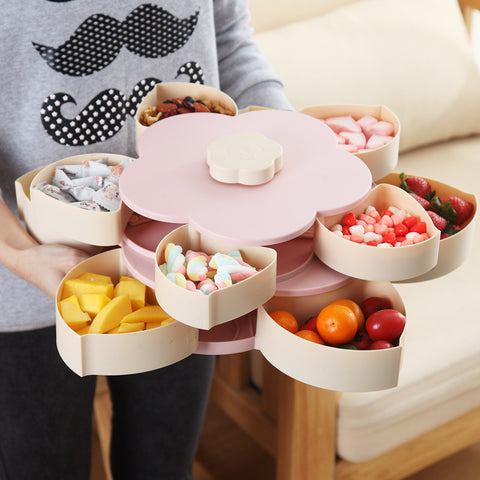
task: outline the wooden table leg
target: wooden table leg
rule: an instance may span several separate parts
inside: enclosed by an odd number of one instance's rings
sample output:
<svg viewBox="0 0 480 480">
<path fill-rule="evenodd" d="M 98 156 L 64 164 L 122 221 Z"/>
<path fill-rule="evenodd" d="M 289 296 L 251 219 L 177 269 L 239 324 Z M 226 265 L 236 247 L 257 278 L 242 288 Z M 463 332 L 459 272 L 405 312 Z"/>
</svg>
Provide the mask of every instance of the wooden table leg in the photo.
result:
<svg viewBox="0 0 480 480">
<path fill-rule="evenodd" d="M 278 426 L 277 441 L 277 480 L 325 480 L 334 479 L 335 475 L 336 449 L 336 417 L 338 393 L 333 391 L 316 388 L 293 379 L 281 373 L 278 379 L 278 411 L 277 422 Z"/>
</svg>

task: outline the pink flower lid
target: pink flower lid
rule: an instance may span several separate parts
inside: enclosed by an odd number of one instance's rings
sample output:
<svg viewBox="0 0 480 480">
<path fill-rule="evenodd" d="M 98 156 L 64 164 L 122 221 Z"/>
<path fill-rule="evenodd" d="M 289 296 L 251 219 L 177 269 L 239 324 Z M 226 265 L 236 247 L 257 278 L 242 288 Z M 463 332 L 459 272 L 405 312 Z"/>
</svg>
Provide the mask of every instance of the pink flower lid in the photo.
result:
<svg viewBox="0 0 480 480">
<path fill-rule="evenodd" d="M 367 166 L 354 155 L 336 148 L 336 136 L 330 129 L 314 118 L 297 112 L 270 110 L 258 110 L 234 116 L 206 113 L 185 114 L 166 119 L 151 125 L 139 139 L 139 157 L 123 173 L 120 180 L 120 191 L 123 202 L 134 211 L 151 219 L 173 223 L 188 223 L 200 233 L 221 241 L 243 245 L 267 245 L 288 241 L 309 229 L 317 216 L 326 216 L 348 211 L 363 200 L 371 190 L 372 176 Z M 260 172 L 263 183 L 253 184 L 229 183 L 217 180 L 211 174 L 207 156 L 211 142 L 221 137 L 237 136 L 243 132 L 252 132 L 280 146 L 281 155 L 266 163 L 276 164 L 274 170 Z M 232 145 L 232 152 L 239 148 L 238 142 Z M 248 147 L 247 152 L 259 150 Z"/>
</svg>

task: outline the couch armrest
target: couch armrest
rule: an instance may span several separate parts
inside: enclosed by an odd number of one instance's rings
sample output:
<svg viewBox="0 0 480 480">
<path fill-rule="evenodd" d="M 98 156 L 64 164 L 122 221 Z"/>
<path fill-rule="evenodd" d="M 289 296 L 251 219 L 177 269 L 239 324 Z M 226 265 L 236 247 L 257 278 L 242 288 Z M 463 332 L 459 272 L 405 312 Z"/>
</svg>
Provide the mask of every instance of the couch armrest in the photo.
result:
<svg viewBox="0 0 480 480">
<path fill-rule="evenodd" d="M 480 11 L 480 0 L 458 0 L 460 9 L 462 13 L 468 31 L 471 35 L 472 17 L 472 13 L 474 9 Z"/>
</svg>

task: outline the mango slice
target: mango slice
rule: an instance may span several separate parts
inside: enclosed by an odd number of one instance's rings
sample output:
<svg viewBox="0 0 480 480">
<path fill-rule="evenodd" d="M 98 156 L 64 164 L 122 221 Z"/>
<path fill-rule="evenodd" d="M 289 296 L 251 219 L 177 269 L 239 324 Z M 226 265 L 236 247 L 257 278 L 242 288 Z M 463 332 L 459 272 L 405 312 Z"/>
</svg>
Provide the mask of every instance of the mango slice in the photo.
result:
<svg viewBox="0 0 480 480">
<path fill-rule="evenodd" d="M 79 335 L 84 335 L 88 333 L 89 333 L 90 324 L 89 326 L 89 324 L 75 332 Z"/>
<path fill-rule="evenodd" d="M 82 310 L 90 314 L 92 318 L 97 315 L 104 306 L 109 302 L 110 302 L 111 298 L 104 294 L 100 293 L 87 293 L 83 294 L 79 294 L 78 301 Z"/>
<path fill-rule="evenodd" d="M 88 272 L 87 272 L 79 276 L 78 279 L 85 280 L 91 282 L 105 284 L 111 284 L 113 283 L 111 277 L 106 275 L 99 274 Z"/>
<path fill-rule="evenodd" d="M 162 326 L 162 322 L 147 322 L 149 323 L 145 323 L 145 329 L 147 330 L 155 328 Z"/>
<path fill-rule="evenodd" d="M 171 317 L 159 306 L 157 305 L 155 306 L 149 306 L 138 309 L 127 315 L 122 319 L 122 323 L 130 323 L 143 322 L 147 323 L 152 322 L 161 322 Z"/>
<path fill-rule="evenodd" d="M 102 283 L 79 278 L 65 280 L 63 285 L 62 300 L 72 295 L 76 295 L 77 297 L 83 294 L 88 294 L 92 293 L 99 294 L 103 294 L 112 299 L 114 286 L 113 283 Z"/>
<path fill-rule="evenodd" d="M 57 303 L 60 314 L 69 327 L 76 331 L 77 331 L 89 325 L 91 321 L 89 314 L 81 310 L 77 297 L 71 296 Z"/>
<path fill-rule="evenodd" d="M 119 333 L 124 333 L 140 331 L 145 330 L 145 323 L 143 322 L 139 322 L 135 323 L 121 323 L 116 327 L 115 327 L 107 332 L 108 334 Z"/>
<path fill-rule="evenodd" d="M 145 299 L 146 287 L 143 283 L 131 277 L 122 276 L 119 282 L 115 285 L 114 290 L 113 296 L 115 297 L 121 295 L 127 295 L 131 298 L 132 310 L 136 310 L 145 306 Z"/>
<path fill-rule="evenodd" d="M 93 320 L 90 326 L 89 333 L 103 333 L 108 331 L 119 325 L 123 317 L 132 312 L 130 298 L 128 295 L 121 295 L 114 298 L 107 304 L 100 311 Z"/>
<path fill-rule="evenodd" d="M 168 325 L 168 324 L 176 322 L 176 320 L 170 317 L 166 319 L 161 322 L 161 326 Z"/>
</svg>

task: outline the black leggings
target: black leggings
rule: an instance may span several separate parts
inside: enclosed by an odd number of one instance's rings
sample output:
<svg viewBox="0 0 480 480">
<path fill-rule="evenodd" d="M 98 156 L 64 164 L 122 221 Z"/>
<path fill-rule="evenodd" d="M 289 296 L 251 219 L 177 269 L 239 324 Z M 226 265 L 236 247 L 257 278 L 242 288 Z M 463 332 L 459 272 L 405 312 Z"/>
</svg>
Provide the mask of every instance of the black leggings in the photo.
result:
<svg viewBox="0 0 480 480">
<path fill-rule="evenodd" d="M 56 349 L 54 327 L 25 332 L 0 333 L 0 480 L 88 480 L 90 472 L 90 449 L 93 399 L 96 377 L 79 377 L 65 366 Z M 192 355 L 182 361 L 155 371 L 132 375 L 109 377 L 113 406 L 112 468 L 115 480 L 191 480 L 191 467 L 196 450 L 204 416 L 215 358 L 207 355 Z"/>
</svg>

